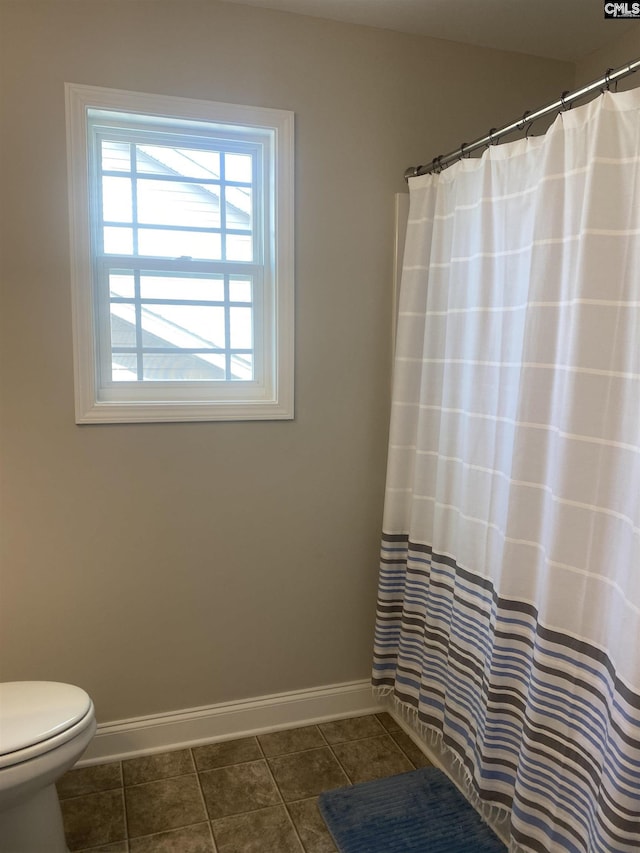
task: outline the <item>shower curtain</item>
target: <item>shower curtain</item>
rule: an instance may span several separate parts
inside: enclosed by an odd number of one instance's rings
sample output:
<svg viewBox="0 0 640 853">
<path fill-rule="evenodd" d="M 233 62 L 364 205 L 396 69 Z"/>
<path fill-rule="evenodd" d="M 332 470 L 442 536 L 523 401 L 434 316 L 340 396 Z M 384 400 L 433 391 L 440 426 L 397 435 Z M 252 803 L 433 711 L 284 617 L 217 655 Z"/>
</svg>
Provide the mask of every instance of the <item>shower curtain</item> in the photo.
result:
<svg viewBox="0 0 640 853">
<path fill-rule="evenodd" d="M 468 795 L 481 809 L 507 815 L 511 851 L 594 853 L 640 850 L 640 90 L 616 94 L 607 92 L 585 106 L 559 114 L 546 135 L 488 148 L 481 159 L 464 160 L 443 172 L 410 179 L 410 208 L 400 296 L 373 676 L 373 686 L 460 766 Z"/>
</svg>

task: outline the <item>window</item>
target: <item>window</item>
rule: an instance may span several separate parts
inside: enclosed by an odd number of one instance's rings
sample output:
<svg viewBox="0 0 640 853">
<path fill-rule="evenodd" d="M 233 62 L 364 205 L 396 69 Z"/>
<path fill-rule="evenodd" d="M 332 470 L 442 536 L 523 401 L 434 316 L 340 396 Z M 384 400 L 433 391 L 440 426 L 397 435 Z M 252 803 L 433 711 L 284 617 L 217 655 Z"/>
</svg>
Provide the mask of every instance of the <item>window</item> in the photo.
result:
<svg viewBox="0 0 640 853">
<path fill-rule="evenodd" d="M 106 422 L 273 419 L 293 418 L 293 114 L 288 112 L 126 92 L 67 84 L 67 100 L 76 407 L 77 423 Z"/>
</svg>

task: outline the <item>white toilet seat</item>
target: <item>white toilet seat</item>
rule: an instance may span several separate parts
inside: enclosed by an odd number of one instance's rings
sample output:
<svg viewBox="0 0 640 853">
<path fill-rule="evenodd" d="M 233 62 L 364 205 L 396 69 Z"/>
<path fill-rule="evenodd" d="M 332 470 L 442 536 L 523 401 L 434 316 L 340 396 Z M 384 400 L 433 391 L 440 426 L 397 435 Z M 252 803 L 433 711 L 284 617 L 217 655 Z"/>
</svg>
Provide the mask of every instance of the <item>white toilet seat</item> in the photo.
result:
<svg viewBox="0 0 640 853">
<path fill-rule="evenodd" d="M 83 719 L 68 729 L 51 738 L 13 752 L 0 755 L 0 769 L 12 766 L 32 759 L 42 755 L 56 748 L 80 735 L 83 731 L 94 724 L 94 709 L 92 703 L 90 708 Z"/>
<path fill-rule="evenodd" d="M 91 699 L 83 690 L 71 685 L 49 682 L 11 682 L 0 685 L 0 769 L 24 762 L 44 754 L 77 737 L 88 727 L 93 725 L 94 711 Z"/>
</svg>

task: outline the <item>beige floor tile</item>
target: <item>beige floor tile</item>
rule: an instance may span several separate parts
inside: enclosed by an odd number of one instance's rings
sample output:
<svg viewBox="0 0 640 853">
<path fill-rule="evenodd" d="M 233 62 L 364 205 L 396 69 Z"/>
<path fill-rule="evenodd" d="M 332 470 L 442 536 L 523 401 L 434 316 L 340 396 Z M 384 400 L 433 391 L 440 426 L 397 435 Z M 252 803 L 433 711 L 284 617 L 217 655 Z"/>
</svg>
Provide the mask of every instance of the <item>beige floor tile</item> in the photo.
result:
<svg viewBox="0 0 640 853">
<path fill-rule="evenodd" d="M 287 807 L 295 826 L 304 846 L 306 853 L 336 853 L 337 849 L 318 809 L 316 797 L 310 799 L 289 803 Z"/>
<path fill-rule="evenodd" d="M 333 721 L 318 725 L 327 741 L 332 744 L 384 734 L 385 729 L 374 714 L 365 716 Z"/>
<path fill-rule="evenodd" d="M 390 732 L 392 738 L 409 759 L 416 768 L 431 766 L 431 762 L 429 760 L 409 736 L 403 730 Z"/>
<path fill-rule="evenodd" d="M 212 820 L 281 803 L 282 801 L 268 768 L 266 761 L 262 760 L 220 768 L 200 773 L 200 780 L 209 816 Z"/>
<path fill-rule="evenodd" d="M 282 755 L 325 746 L 325 741 L 317 726 L 310 726 L 265 734 L 257 737 L 266 757 Z"/>
<path fill-rule="evenodd" d="M 212 821 L 212 827 L 218 853 L 304 853 L 303 849 L 284 806 L 277 806 L 249 813 Z"/>
<path fill-rule="evenodd" d="M 224 742 L 209 744 L 193 748 L 193 752 L 198 772 L 236 764 L 261 759 L 262 755 L 256 737 L 250 737 Z"/>
<path fill-rule="evenodd" d="M 121 765 L 119 761 L 87 767 L 73 769 L 63 775 L 56 784 L 59 799 L 63 799 L 123 787 Z"/>
<path fill-rule="evenodd" d="M 378 737 L 352 741 L 333 745 L 333 749 L 353 784 L 406 772 L 414 769 L 412 764 L 388 734 Z"/>
<path fill-rule="evenodd" d="M 131 759 L 123 761 L 123 777 L 125 785 L 133 785 L 193 773 L 195 769 L 190 750 L 185 749 Z"/>
<path fill-rule="evenodd" d="M 335 846 L 317 809 L 317 795 L 323 791 L 428 765 L 427 759 L 390 715 L 381 713 L 211 744 L 69 771 L 58 783 L 69 848 L 75 853 L 292 853 L 326 853 L 336 853 Z M 208 818 L 219 843 L 212 840 Z"/>
<path fill-rule="evenodd" d="M 402 731 L 401 727 L 391 715 L 387 712 L 383 712 L 375 715 L 378 720 L 383 726 L 387 732 L 393 732 Z"/>
<path fill-rule="evenodd" d="M 194 826 L 190 826 L 153 835 L 132 839 L 130 843 L 130 853 L 215 853 L 211 830 L 208 823 L 203 823 Z"/>
<path fill-rule="evenodd" d="M 325 747 L 292 754 L 270 758 L 269 764 L 285 802 L 309 798 L 316 795 L 325 790 L 349 785 L 349 781 L 329 748 Z"/>
<path fill-rule="evenodd" d="M 124 788 L 129 838 L 157 833 L 201 822 L 207 819 L 196 774 L 155 781 Z"/>
<path fill-rule="evenodd" d="M 122 788 L 61 800 L 61 807 L 67 843 L 72 852 L 124 840 L 127 836 L 125 825 L 123 794 Z"/>
</svg>

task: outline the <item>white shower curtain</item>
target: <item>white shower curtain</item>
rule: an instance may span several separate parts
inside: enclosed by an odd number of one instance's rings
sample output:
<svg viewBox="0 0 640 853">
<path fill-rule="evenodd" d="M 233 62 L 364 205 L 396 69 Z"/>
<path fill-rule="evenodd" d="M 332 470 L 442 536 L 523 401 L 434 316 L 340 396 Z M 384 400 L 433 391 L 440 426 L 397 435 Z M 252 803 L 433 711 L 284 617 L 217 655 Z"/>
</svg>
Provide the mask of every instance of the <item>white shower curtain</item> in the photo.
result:
<svg viewBox="0 0 640 853">
<path fill-rule="evenodd" d="M 373 684 L 460 762 L 470 794 L 478 805 L 502 809 L 509 815 L 511 850 L 593 853 L 640 850 L 640 90 L 616 94 L 608 92 L 582 107 L 560 114 L 546 135 L 489 148 L 481 159 L 465 160 L 439 174 L 410 179 L 411 199 L 399 309 Z"/>
</svg>

